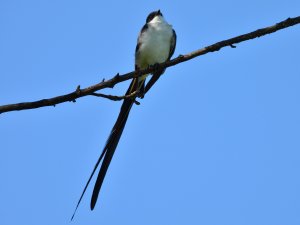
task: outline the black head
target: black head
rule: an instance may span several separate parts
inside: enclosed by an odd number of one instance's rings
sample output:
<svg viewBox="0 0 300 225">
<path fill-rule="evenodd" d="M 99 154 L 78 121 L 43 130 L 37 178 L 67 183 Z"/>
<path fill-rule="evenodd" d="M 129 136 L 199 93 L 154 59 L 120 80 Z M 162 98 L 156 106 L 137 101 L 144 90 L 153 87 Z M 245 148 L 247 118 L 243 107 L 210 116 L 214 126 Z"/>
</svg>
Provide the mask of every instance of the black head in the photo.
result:
<svg viewBox="0 0 300 225">
<path fill-rule="evenodd" d="M 157 16 L 163 16 L 160 10 L 152 12 L 151 12 L 148 16 L 146 20 L 146 23 L 148 23 L 154 18 Z"/>
</svg>

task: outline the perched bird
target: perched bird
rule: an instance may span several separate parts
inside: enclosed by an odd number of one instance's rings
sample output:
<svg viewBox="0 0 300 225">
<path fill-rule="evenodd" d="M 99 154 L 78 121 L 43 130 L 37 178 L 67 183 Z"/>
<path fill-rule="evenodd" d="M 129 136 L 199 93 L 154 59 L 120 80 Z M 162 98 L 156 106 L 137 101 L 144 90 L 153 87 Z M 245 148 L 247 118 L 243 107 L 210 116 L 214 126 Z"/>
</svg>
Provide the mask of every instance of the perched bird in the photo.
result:
<svg viewBox="0 0 300 225">
<path fill-rule="evenodd" d="M 135 52 L 135 69 L 138 70 L 146 69 L 150 66 L 157 66 L 157 64 L 170 60 L 170 59 L 174 52 L 176 44 L 176 34 L 171 25 L 166 22 L 160 10 L 149 13 L 147 17 L 146 22 L 139 34 Z M 112 129 L 101 154 L 90 176 L 79 200 L 71 220 L 72 220 L 84 194 L 98 166 L 102 162 L 94 188 L 90 205 L 92 211 L 95 206 L 103 181 L 123 131 L 130 111 L 135 101 L 135 97 L 124 99 L 120 111 L 119 115 Z M 163 73 L 164 73 L 165 69 L 161 69 L 156 67 L 155 71 L 147 84 L 145 86 L 145 81 L 148 75 L 144 75 L 133 79 L 125 95 L 129 95 L 136 91 L 139 93 L 142 98 Z"/>
</svg>

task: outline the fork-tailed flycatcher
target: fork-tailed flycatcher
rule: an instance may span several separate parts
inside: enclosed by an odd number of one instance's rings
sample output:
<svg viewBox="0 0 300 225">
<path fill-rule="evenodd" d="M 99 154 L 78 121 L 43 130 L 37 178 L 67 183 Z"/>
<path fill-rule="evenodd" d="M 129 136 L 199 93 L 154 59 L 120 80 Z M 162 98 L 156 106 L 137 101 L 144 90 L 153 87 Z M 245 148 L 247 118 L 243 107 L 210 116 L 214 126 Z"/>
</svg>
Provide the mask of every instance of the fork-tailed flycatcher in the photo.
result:
<svg viewBox="0 0 300 225">
<path fill-rule="evenodd" d="M 160 10 L 149 13 L 145 24 L 139 34 L 135 54 L 135 70 L 141 70 L 169 60 L 174 52 L 176 44 L 176 34 L 171 25 L 166 22 Z M 92 211 L 94 209 L 98 196 L 101 187 L 108 168 L 123 131 L 131 108 L 135 101 L 135 97 L 124 99 L 118 118 L 113 127 L 102 152 L 90 176 L 79 200 L 73 215 L 72 220 L 84 194 L 98 166 L 102 162 L 94 188 L 90 205 Z M 143 96 L 152 86 L 164 72 L 166 70 L 157 68 L 148 83 L 145 86 L 145 81 L 148 74 L 133 79 L 125 95 L 131 94 L 135 91 L 140 92 Z"/>
</svg>

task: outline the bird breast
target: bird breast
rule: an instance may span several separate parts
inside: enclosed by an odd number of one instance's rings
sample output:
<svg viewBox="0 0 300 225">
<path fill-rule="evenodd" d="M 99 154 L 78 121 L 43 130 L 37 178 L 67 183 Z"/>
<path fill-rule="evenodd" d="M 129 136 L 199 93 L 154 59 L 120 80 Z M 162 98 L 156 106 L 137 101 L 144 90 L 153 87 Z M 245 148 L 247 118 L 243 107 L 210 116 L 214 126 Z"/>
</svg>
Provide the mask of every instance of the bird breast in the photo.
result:
<svg viewBox="0 0 300 225">
<path fill-rule="evenodd" d="M 149 23 L 148 28 L 142 35 L 142 43 L 139 50 L 139 58 L 138 56 L 139 62 L 136 62 L 140 67 L 145 68 L 149 66 L 149 65 L 153 65 L 157 63 L 163 63 L 168 59 L 170 51 L 170 46 L 171 40 L 173 33 L 172 28 L 169 24 L 165 23 Z"/>
</svg>

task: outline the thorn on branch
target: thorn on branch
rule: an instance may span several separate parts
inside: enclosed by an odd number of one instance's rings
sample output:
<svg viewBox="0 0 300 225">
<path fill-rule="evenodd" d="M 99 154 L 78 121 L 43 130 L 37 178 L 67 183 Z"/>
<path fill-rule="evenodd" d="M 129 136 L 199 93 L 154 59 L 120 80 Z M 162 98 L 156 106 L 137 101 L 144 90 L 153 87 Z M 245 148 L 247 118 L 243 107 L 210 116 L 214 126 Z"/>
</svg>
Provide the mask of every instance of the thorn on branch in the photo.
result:
<svg viewBox="0 0 300 225">
<path fill-rule="evenodd" d="M 76 92 L 77 95 L 80 95 L 81 94 L 80 85 L 78 85 L 75 92 Z"/>
<path fill-rule="evenodd" d="M 236 46 L 232 44 L 230 44 L 231 49 L 232 48 L 236 48 Z"/>
<path fill-rule="evenodd" d="M 118 80 L 120 76 L 120 74 L 118 72 L 114 77 L 114 79 Z"/>
</svg>

